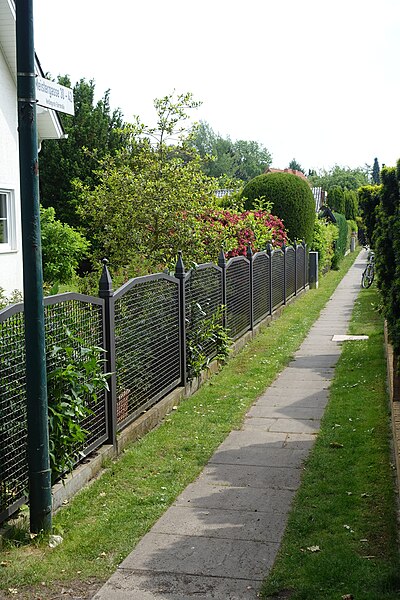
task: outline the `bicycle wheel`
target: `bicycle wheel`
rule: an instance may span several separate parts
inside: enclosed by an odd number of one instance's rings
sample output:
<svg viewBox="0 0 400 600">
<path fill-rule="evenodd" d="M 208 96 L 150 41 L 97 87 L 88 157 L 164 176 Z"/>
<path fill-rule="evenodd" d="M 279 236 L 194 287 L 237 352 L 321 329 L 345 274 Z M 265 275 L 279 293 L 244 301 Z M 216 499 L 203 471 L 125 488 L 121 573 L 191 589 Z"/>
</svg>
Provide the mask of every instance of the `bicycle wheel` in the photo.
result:
<svg viewBox="0 0 400 600">
<path fill-rule="evenodd" d="M 365 287 L 365 289 L 370 287 L 373 281 L 374 277 L 374 269 L 372 265 L 368 264 L 363 273 L 362 276 L 361 284 L 364 289 Z"/>
</svg>

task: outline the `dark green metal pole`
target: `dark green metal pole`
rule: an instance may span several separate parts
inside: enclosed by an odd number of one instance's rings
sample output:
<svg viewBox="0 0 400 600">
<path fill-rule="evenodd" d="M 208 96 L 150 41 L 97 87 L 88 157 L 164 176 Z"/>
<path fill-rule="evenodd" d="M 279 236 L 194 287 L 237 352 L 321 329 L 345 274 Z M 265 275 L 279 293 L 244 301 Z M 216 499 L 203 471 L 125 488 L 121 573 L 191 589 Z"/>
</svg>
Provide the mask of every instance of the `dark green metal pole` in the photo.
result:
<svg viewBox="0 0 400 600">
<path fill-rule="evenodd" d="M 52 525 L 51 477 L 49 455 L 48 412 L 45 351 L 43 293 L 43 280 L 41 250 L 37 127 L 36 122 L 36 98 L 34 61 L 33 6 L 32 0 L 16 0 L 17 78 L 21 202 L 23 250 L 26 363 L 28 444 L 30 527 L 32 532 L 49 531 Z"/>
</svg>

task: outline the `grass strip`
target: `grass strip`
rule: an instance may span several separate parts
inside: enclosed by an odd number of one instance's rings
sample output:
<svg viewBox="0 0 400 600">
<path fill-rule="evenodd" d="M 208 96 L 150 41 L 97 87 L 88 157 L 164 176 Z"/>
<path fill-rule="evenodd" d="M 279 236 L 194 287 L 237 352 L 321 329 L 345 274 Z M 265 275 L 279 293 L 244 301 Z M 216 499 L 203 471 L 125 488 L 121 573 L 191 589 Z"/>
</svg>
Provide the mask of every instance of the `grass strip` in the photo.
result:
<svg viewBox="0 0 400 600">
<path fill-rule="evenodd" d="M 21 598 L 25 588 L 33 598 L 36 584 L 43 598 L 46 587 L 56 589 L 58 584 L 67 586 L 74 581 L 95 578 L 101 581 L 107 579 L 120 563 L 184 488 L 196 478 L 215 450 L 232 429 L 240 427 L 247 410 L 290 360 L 356 256 L 352 254 L 343 260 L 340 270 L 330 272 L 322 279 L 318 290 L 311 290 L 286 307 L 281 317 L 266 328 L 191 398 L 187 399 L 154 430 L 127 449 L 119 459 L 108 466 L 103 476 L 81 492 L 54 517 L 54 532 L 63 536 L 63 543 L 51 550 L 43 539 L 38 538 L 25 545 L 26 533 L 19 534 L 20 545 L 15 543 L 3 549 L 0 571 L 0 589 L 18 589 Z"/>
<path fill-rule="evenodd" d="M 296 496 L 278 558 L 262 590 L 262 598 L 288 598 L 295 600 L 317 598 L 321 600 L 348 598 L 367 600 L 394 600 L 400 597 L 400 566 L 397 539 L 397 525 L 393 467 L 391 463 L 390 424 L 386 386 L 386 367 L 383 342 L 383 321 L 377 310 L 378 294 L 374 287 L 361 292 L 355 304 L 349 333 L 369 335 L 369 341 L 346 342 L 336 368 L 329 401 L 315 446 L 306 464 L 301 486 Z"/>
</svg>

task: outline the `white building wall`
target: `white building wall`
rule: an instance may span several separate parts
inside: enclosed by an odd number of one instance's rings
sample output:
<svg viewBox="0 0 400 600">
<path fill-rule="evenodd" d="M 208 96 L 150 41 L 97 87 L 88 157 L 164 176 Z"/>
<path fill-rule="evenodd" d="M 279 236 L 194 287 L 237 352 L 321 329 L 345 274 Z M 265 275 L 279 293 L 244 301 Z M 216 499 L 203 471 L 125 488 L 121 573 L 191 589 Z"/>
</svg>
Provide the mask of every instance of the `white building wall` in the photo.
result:
<svg viewBox="0 0 400 600">
<path fill-rule="evenodd" d="M 6 248 L 0 243 L 0 286 L 8 294 L 16 289 L 22 291 L 23 282 L 22 259 L 22 248 L 19 177 L 18 139 L 17 126 L 17 107 L 16 86 L 0 49 L 0 190 L 9 190 L 13 192 L 14 215 L 14 238 L 12 248 Z"/>
</svg>

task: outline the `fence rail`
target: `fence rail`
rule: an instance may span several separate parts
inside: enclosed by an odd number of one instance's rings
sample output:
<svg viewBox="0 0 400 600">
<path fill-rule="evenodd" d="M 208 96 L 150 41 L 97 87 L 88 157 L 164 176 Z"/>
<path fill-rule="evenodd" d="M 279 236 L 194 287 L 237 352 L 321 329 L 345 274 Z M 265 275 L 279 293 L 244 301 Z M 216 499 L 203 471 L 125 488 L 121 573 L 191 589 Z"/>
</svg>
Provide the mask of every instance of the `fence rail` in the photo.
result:
<svg viewBox="0 0 400 600">
<path fill-rule="evenodd" d="M 235 257 L 226 261 L 222 251 L 217 264 L 208 263 L 186 272 L 181 255 L 174 275 L 158 274 L 132 279 L 114 293 L 110 276 L 105 263 L 100 283 L 100 298 L 70 293 L 44 298 L 47 371 L 57 367 L 51 349 L 67 343 L 67 328 L 86 345 L 104 347 L 106 362 L 105 369 L 111 374 L 108 393 L 102 392 L 97 402 L 91 406 L 92 414 L 81 424 L 88 433 L 85 444 L 81 447 L 81 456 L 85 456 L 106 442 L 116 444 L 116 434 L 176 387 L 184 385 L 193 375 L 190 365 L 192 347 L 198 340 L 199 332 L 206 322 L 218 313 L 231 338 L 236 340 L 306 287 L 308 283 L 308 262 L 306 245 L 272 249 L 269 245 L 266 251 Z M 0 311 L 0 523 L 12 515 L 28 498 L 27 435 L 24 330 L 24 304 L 17 304 Z M 205 342 L 203 351 L 210 361 L 218 352 L 213 339 Z"/>
</svg>

